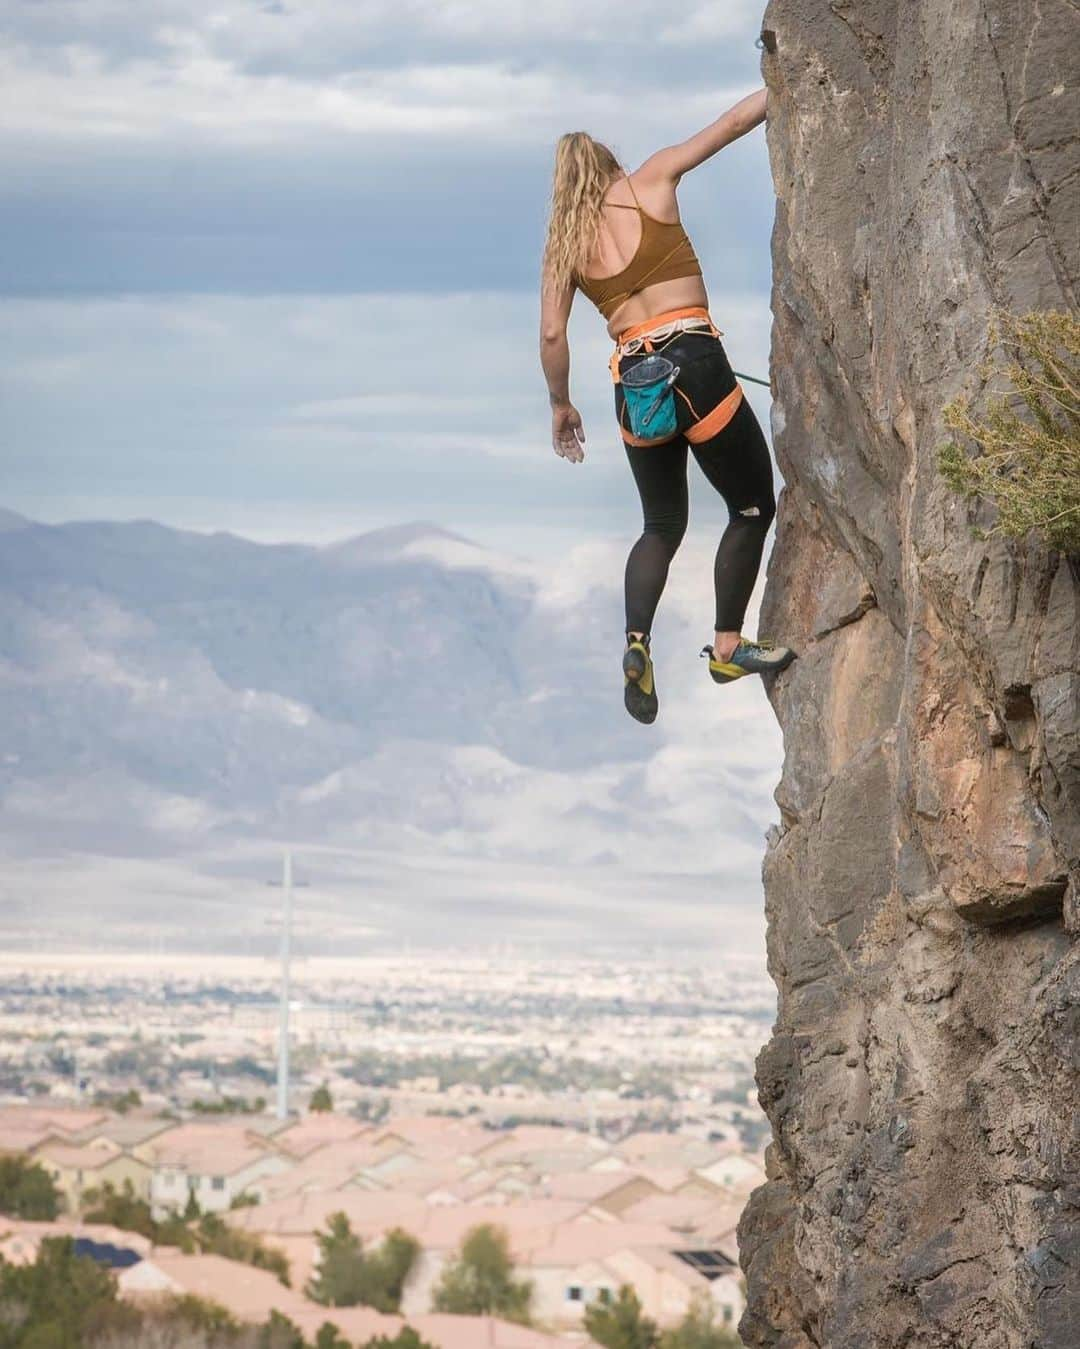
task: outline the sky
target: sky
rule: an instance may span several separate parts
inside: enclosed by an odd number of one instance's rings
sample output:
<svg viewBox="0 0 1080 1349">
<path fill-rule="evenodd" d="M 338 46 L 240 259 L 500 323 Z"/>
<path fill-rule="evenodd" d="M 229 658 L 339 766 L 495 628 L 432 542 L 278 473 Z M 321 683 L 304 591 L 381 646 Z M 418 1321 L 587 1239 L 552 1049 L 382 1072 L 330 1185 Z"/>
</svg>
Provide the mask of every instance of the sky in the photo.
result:
<svg viewBox="0 0 1080 1349">
<path fill-rule="evenodd" d="M 555 138 L 579 126 L 608 141 L 631 167 L 660 146 L 690 135 L 758 84 L 760 3 L 692 1 L 660 16 L 654 3 L 477 0 L 468 3 L 197 0 L 8 0 L 0 28 L 0 205 L 7 225 L 0 260 L 0 404 L 3 421 L 3 505 L 42 520 L 150 517 L 191 528 L 231 528 L 256 538 L 326 540 L 409 519 L 432 519 L 486 543 L 542 556 L 594 535 L 632 536 L 638 508 L 611 415 L 604 325 L 580 298 L 572 321 L 573 395 L 586 420 L 587 460 L 579 469 L 551 453 L 545 390 L 536 355 L 537 283 Z M 762 129 L 686 178 L 680 196 L 734 365 L 752 374 L 767 374 L 769 255 L 772 194 Z"/>
</svg>

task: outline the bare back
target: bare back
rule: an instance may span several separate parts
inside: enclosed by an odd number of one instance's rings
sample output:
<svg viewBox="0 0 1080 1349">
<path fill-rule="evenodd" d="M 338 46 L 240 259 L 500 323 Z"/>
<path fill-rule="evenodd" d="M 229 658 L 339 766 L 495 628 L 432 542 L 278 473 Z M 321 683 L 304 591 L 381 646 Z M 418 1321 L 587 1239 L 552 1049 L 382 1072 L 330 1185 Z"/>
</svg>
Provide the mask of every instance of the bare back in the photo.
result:
<svg viewBox="0 0 1080 1349">
<path fill-rule="evenodd" d="M 633 259 L 641 242 L 642 222 L 635 207 L 634 192 L 641 209 L 660 222 L 674 223 L 680 219 L 675 185 L 672 181 L 639 172 L 631 174 L 633 193 L 626 178 L 615 180 L 607 194 L 597 246 L 590 257 L 586 275 L 591 278 L 612 277 L 627 268 Z M 627 328 L 661 313 L 690 306 L 708 307 L 707 293 L 702 278 L 691 276 L 649 285 L 626 299 L 612 315 L 608 323 L 608 331 L 614 337 Z"/>
</svg>

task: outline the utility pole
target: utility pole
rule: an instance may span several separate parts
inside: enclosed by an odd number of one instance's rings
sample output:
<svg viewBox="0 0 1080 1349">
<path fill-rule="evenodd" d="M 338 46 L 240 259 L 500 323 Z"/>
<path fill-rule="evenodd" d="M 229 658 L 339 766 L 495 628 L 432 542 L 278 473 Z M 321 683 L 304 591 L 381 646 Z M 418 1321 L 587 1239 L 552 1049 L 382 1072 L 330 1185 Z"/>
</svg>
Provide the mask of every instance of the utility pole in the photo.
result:
<svg viewBox="0 0 1080 1349">
<path fill-rule="evenodd" d="M 285 1121 L 288 1117 L 289 1079 L 289 1017 L 291 940 L 293 884 L 291 851 L 286 849 L 283 859 L 282 884 L 284 905 L 281 945 L 281 976 L 277 1078 L 277 1119 Z"/>
</svg>

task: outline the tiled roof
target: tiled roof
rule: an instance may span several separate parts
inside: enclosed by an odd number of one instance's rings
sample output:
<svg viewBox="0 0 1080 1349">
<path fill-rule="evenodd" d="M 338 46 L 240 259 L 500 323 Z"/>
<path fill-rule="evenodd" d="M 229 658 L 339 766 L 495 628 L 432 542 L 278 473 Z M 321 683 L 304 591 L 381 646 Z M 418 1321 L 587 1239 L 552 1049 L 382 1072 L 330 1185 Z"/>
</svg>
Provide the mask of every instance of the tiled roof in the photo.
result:
<svg viewBox="0 0 1080 1349">
<path fill-rule="evenodd" d="M 39 1148 L 36 1155 L 40 1159 L 51 1162 L 66 1170 L 95 1170 L 115 1161 L 124 1155 L 118 1148 L 99 1145 L 86 1145 L 80 1146 L 50 1141 Z"/>
<path fill-rule="evenodd" d="M 140 1145 L 135 1152 L 159 1167 L 175 1166 L 195 1174 L 232 1175 L 262 1159 L 275 1156 L 274 1152 L 264 1141 L 255 1139 L 241 1123 L 200 1122 L 183 1124 Z"/>
</svg>

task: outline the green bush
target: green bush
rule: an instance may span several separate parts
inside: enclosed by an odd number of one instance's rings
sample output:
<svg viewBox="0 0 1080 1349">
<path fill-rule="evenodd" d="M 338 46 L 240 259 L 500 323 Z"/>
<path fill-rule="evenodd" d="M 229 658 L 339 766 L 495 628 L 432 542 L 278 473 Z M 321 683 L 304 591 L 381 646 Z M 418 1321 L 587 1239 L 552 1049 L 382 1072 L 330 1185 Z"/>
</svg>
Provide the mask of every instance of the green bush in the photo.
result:
<svg viewBox="0 0 1080 1349">
<path fill-rule="evenodd" d="M 444 1268 L 433 1298 L 433 1311 L 464 1315 L 492 1315 L 523 1324 L 528 1324 L 532 1294 L 532 1282 L 515 1280 L 506 1232 L 490 1224 L 479 1224 L 466 1234 L 457 1257 Z"/>
<path fill-rule="evenodd" d="M 0 1213 L 28 1220 L 54 1220 L 57 1216 L 61 1207 L 60 1194 L 47 1171 L 39 1164 L 17 1154 L 0 1155 Z"/>
<path fill-rule="evenodd" d="M 660 1341 L 658 1328 L 655 1322 L 644 1315 L 640 1300 L 630 1285 L 622 1285 L 616 1298 L 608 1302 L 596 1302 L 587 1307 L 584 1319 L 585 1328 L 590 1337 L 605 1349 L 658 1349 Z"/>
<path fill-rule="evenodd" d="M 659 1349 L 738 1349 L 742 1342 L 734 1332 L 715 1323 L 715 1308 L 706 1295 L 702 1294 L 695 1299 L 687 1313 L 678 1326 L 665 1332 L 660 1339 Z"/>
<path fill-rule="evenodd" d="M 153 1219 L 149 1203 L 135 1195 L 132 1183 L 128 1180 L 119 1192 L 110 1182 L 99 1188 L 89 1190 L 83 1195 L 82 1214 L 84 1222 L 105 1224 L 127 1231 L 139 1233 L 157 1244 L 162 1244 L 158 1238 L 159 1224 Z"/>
<path fill-rule="evenodd" d="M 82 1218 L 88 1222 L 99 1222 L 144 1235 L 156 1245 L 176 1247 L 188 1254 L 199 1252 L 212 1254 L 273 1272 L 286 1287 L 290 1281 L 289 1263 L 283 1252 L 266 1244 L 257 1236 L 228 1226 L 217 1214 L 201 1214 L 191 1194 L 184 1218 L 174 1214 L 159 1221 L 153 1218 L 149 1204 L 135 1196 L 129 1181 L 125 1183 L 124 1190 L 118 1191 L 110 1184 L 86 1193 Z"/>
<path fill-rule="evenodd" d="M 334 1110 L 332 1095 L 327 1084 L 323 1083 L 311 1093 L 308 1109 L 314 1113 L 328 1113 Z"/>
<path fill-rule="evenodd" d="M 272 1272 L 285 1287 L 290 1285 L 290 1271 L 288 1259 L 282 1251 L 266 1245 L 258 1236 L 230 1227 L 219 1217 L 213 1214 L 204 1214 L 199 1220 L 194 1232 L 196 1249 Z"/>
<path fill-rule="evenodd" d="M 395 1337 L 378 1336 L 367 1341 L 362 1349 L 437 1349 L 428 1341 L 422 1340 L 416 1331 L 406 1326 Z"/>
<path fill-rule="evenodd" d="M 983 380 L 1003 372 L 1012 386 L 1012 392 L 991 398 L 981 416 L 973 412 L 970 399 L 957 399 L 944 410 L 945 425 L 958 436 L 939 450 L 939 468 L 948 485 L 965 497 L 990 502 L 997 510 L 997 522 L 987 533 L 1021 538 L 1034 529 L 1051 548 L 1070 553 L 1080 552 L 1080 321 L 1073 314 L 1035 312 L 1019 317 L 1003 313 L 996 315 L 990 331 L 991 351 L 999 350 L 1006 356 L 1003 368 L 990 359 L 979 370 Z"/>
<path fill-rule="evenodd" d="M 77 1349 L 97 1322 L 100 1312 L 116 1302 L 116 1283 L 111 1274 L 91 1259 L 76 1256 L 71 1238 L 50 1238 L 42 1241 L 35 1263 L 15 1266 L 0 1262 L 0 1346 L 7 1349 Z"/>
<path fill-rule="evenodd" d="M 327 1232 L 316 1234 L 320 1255 L 317 1269 L 306 1289 L 307 1295 L 322 1305 L 340 1307 L 363 1305 L 385 1313 L 393 1313 L 399 1310 L 404 1286 L 419 1253 L 419 1245 L 412 1236 L 398 1228 L 388 1233 L 379 1247 L 370 1253 L 364 1251 L 361 1240 L 352 1230 L 346 1215 L 340 1212 L 330 1215 Z"/>
</svg>

